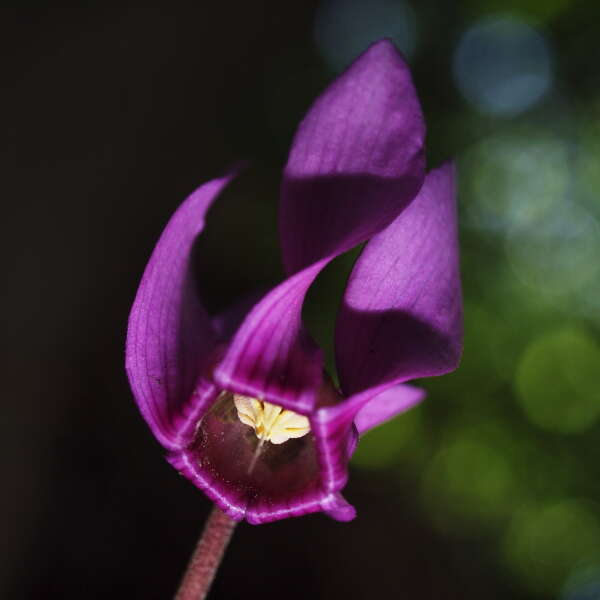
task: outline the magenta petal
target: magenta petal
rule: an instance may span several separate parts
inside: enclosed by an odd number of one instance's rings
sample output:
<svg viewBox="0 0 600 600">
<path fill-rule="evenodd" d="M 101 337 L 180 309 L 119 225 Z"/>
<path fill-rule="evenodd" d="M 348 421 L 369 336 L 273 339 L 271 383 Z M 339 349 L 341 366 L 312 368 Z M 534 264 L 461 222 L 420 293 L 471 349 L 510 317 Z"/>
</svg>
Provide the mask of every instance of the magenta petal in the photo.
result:
<svg viewBox="0 0 600 600">
<path fill-rule="evenodd" d="M 391 42 L 384 40 L 373 45 L 316 100 L 297 131 L 284 174 L 280 216 L 280 232 L 284 263 L 287 273 L 293 273 L 327 256 L 345 251 L 367 239 L 390 223 L 416 194 L 422 184 L 424 173 L 423 152 L 425 129 L 421 110 L 408 67 Z"/>
<path fill-rule="evenodd" d="M 294 275 L 268 293 L 249 313 L 230 344 L 224 358 L 215 370 L 214 377 L 223 389 L 227 389 L 255 397 L 266 399 L 300 413 L 309 413 L 313 410 L 321 380 L 322 359 L 320 351 L 310 339 L 301 322 L 302 303 L 308 288 L 324 265 L 322 261 Z"/>
<path fill-rule="evenodd" d="M 403 385 L 391 387 L 384 385 L 367 389 L 335 405 L 321 408 L 317 412 L 311 422 L 319 452 L 320 466 L 325 488 L 334 493 L 343 488 L 348 478 L 348 462 L 356 447 L 359 435 L 417 404 L 425 397 L 425 392 L 419 388 Z M 332 515 L 339 520 L 344 520 L 343 517 Z"/>
<path fill-rule="evenodd" d="M 320 380 L 321 358 L 301 326 L 301 312 L 305 294 L 319 272 L 330 260 L 386 227 L 416 195 L 423 181 L 423 148 L 424 126 L 421 112 L 406 64 L 388 40 L 374 45 L 320 96 L 299 128 L 284 175 L 281 204 L 281 231 L 284 260 L 291 277 L 269 293 L 249 314 L 234 337 L 225 357 L 215 373 L 216 379 L 224 388 L 272 400 L 299 412 L 309 413 L 313 408 Z"/>
<path fill-rule="evenodd" d="M 419 403 L 425 398 L 426 394 L 425 390 L 413 386 L 405 385 L 397 385 L 386 390 L 376 396 L 364 405 L 359 411 L 354 420 L 354 422 L 359 434 L 362 434 L 375 427 L 410 409 Z"/>
<path fill-rule="evenodd" d="M 356 511 L 354 507 L 348 503 L 340 493 L 332 493 L 322 504 L 322 508 L 325 513 L 332 518 L 338 521 L 345 522 L 353 520 L 356 516 Z"/>
<path fill-rule="evenodd" d="M 336 329 L 336 356 L 343 392 L 348 395 L 377 387 L 394 385 L 415 378 L 442 374 L 457 368 L 462 348 L 462 305 L 459 271 L 455 196 L 455 173 L 452 165 L 446 164 L 428 175 L 419 195 L 389 227 L 369 241 L 355 265 L 346 290 Z"/>
<path fill-rule="evenodd" d="M 166 448 L 173 449 L 179 446 L 176 420 L 181 408 L 192 392 L 203 362 L 214 346 L 215 336 L 211 323 L 198 297 L 190 269 L 191 251 L 196 237 L 202 231 L 206 212 L 233 175 L 207 182 L 187 198 L 174 214 L 165 228 L 152 254 L 143 276 L 130 314 L 126 346 L 126 369 L 135 398 L 141 412 L 156 437 Z"/>
</svg>

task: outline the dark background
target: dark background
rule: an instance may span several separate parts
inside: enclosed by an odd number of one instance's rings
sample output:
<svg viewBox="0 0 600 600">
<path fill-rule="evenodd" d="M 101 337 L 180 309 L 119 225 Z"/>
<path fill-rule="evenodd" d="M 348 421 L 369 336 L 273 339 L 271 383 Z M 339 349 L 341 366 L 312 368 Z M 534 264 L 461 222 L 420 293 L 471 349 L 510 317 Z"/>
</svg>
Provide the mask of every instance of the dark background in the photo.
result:
<svg viewBox="0 0 600 600">
<path fill-rule="evenodd" d="M 597 60 L 600 14 L 594 2 L 559 0 L 431 2 L 253 2 L 108 3 L 92 2 L 25 2 L 2 8 L 0 43 L 3 59 L 1 113 L 6 143 L 3 147 L 2 292 L 2 464 L 0 598 L 168 598 L 173 592 L 210 507 L 208 500 L 168 465 L 133 403 L 123 369 L 126 320 L 141 274 L 159 233 L 177 204 L 200 183 L 219 174 L 239 159 L 250 159 L 251 167 L 214 207 L 198 251 L 198 268 L 211 310 L 222 308 L 243 293 L 281 277 L 276 234 L 276 206 L 280 172 L 295 127 L 313 98 L 366 43 L 389 34 L 407 51 L 429 126 L 429 166 L 454 156 L 459 161 L 466 330 L 465 362 L 456 374 L 423 384 L 431 391 L 426 404 L 366 437 L 356 457 L 346 495 L 359 511 L 355 522 L 339 525 L 321 514 L 258 527 L 240 525 L 216 582 L 212 598 L 596 599 L 600 597 L 600 348 L 599 232 L 600 80 Z M 307 319 L 328 352 L 335 310 L 353 254 L 324 273 L 306 308 Z M 474 27 L 483 50 L 467 46 Z"/>
</svg>

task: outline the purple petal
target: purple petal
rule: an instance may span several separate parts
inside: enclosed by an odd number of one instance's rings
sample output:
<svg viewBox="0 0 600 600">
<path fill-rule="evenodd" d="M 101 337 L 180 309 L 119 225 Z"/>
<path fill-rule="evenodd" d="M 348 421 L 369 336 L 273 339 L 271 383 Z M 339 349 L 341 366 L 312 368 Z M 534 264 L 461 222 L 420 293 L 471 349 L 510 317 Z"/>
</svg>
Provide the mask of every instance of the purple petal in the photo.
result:
<svg viewBox="0 0 600 600">
<path fill-rule="evenodd" d="M 319 409 L 311 420 L 311 428 L 314 433 L 323 485 L 328 491 L 334 493 L 340 490 L 345 486 L 348 477 L 347 464 L 355 448 L 358 434 L 352 422 L 354 415 L 345 410 L 347 400 L 337 405 Z"/>
<path fill-rule="evenodd" d="M 377 426 L 410 409 L 422 401 L 425 397 L 426 393 L 423 389 L 407 385 L 397 385 L 384 391 L 376 396 L 360 409 L 355 418 L 354 423 L 360 435 Z"/>
<path fill-rule="evenodd" d="M 407 66 L 389 41 L 382 41 L 374 45 L 318 99 L 299 128 L 284 176 L 281 207 L 281 230 L 284 260 L 291 277 L 269 293 L 249 314 L 235 336 L 223 361 L 216 371 L 216 379 L 224 388 L 270 400 L 297 412 L 310 413 L 315 405 L 315 394 L 321 380 L 321 357 L 301 326 L 301 311 L 306 292 L 322 268 L 334 257 L 365 240 L 391 222 L 413 198 L 423 182 L 423 120 Z"/>
<path fill-rule="evenodd" d="M 324 487 L 334 493 L 345 486 L 348 476 L 348 462 L 356 447 L 359 435 L 376 426 L 411 408 L 425 397 L 425 391 L 412 386 L 400 385 L 393 387 L 383 385 L 365 390 L 335 405 L 320 408 L 311 421 L 317 447 Z"/>
<path fill-rule="evenodd" d="M 205 214 L 233 174 L 204 184 L 186 199 L 174 214 L 165 228 L 152 254 L 143 276 L 130 314 L 126 346 L 126 369 L 136 401 L 143 416 L 159 441 L 169 449 L 178 447 L 177 418 L 183 403 L 189 398 L 204 361 L 214 346 L 215 337 L 210 320 L 199 300 L 190 269 L 191 253 L 195 239 L 204 227 Z"/>
<path fill-rule="evenodd" d="M 457 367 L 462 349 L 462 306 L 459 271 L 455 198 L 455 173 L 452 165 L 446 164 L 428 175 L 420 194 L 403 213 L 385 230 L 370 240 L 356 263 L 346 290 L 336 329 L 336 357 L 343 391 L 348 395 L 375 388 L 382 391 L 386 387 L 415 378 L 443 374 Z"/>
<path fill-rule="evenodd" d="M 287 273 L 293 273 L 325 257 L 345 251 L 367 239 L 392 221 L 416 194 L 422 184 L 424 172 L 423 150 L 425 130 L 422 114 L 408 67 L 390 41 L 384 40 L 373 45 L 317 99 L 297 131 L 284 174 L 280 215 L 280 232 L 284 263 Z"/>
<path fill-rule="evenodd" d="M 332 518 L 338 521 L 345 522 L 352 520 L 356 517 L 356 511 L 354 507 L 348 503 L 340 493 L 332 493 L 326 500 L 322 502 L 322 510 Z"/>
<path fill-rule="evenodd" d="M 321 381 L 322 354 L 309 337 L 301 323 L 302 304 L 308 288 L 325 263 L 320 262 L 294 275 L 272 290 L 250 311 L 228 348 L 224 358 L 215 370 L 214 377 L 221 387 L 239 393 L 268 400 L 297 412 L 306 414 L 313 410 Z"/>
</svg>

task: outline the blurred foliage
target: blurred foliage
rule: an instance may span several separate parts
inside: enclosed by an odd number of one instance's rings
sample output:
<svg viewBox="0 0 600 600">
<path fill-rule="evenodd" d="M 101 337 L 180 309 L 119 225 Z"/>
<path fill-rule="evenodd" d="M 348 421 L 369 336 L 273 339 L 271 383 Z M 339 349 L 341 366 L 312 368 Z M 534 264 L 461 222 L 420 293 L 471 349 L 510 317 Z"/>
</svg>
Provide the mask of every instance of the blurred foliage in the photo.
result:
<svg viewBox="0 0 600 600">
<path fill-rule="evenodd" d="M 558 17 L 573 3 L 573 0 L 549 0 L 545 1 L 535 0 L 488 0 L 484 1 L 472 0 L 465 0 L 464 5 L 467 13 L 471 16 L 478 16 L 484 14 L 492 14 L 503 11 L 515 13 L 523 17 L 534 18 L 540 20 L 546 20 Z"/>
<path fill-rule="evenodd" d="M 508 2 L 466 0 L 448 28 L 454 33 L 435 43 L 442 34 L 440 18 L 432 16 L 430 3 L 413 4 L 417 14 L 411 62 L 428 118 L 430 165 L 452 156 L 458 159 L 466 338 L 462 367 L 452 375 L 422 383 L 430 393 L 423 405 L 364 436 L 352 462 L 359 470 L 378 470 L 401 482 L 411 481 L 423 514 L 437 531 L 452 539 L 479 540 L 496 571 L 527 597 L 577 599 L 600 598 L 600 500 L 598 446 L 600 439 L 600 349 L 597 341 L 600 322 L 600 168 L 600 95 L 597 88 L 578 86 L 569 67 L 569 50 L 580 66 L 580 50 L 565 33 L 571 23 L 583 23 L 588 5 L 567 0 Z M 471 103 L 450 78 L 450 61 L 457 45 L 470 28 L 508 15 L 513 22 L 526 24 L 546 46 L 553 75 L 547 92 L 530 106 L 516 104 L 516 113 L 502 116 L 485 110 L 485 103 Z M 331 338 L 336 310 L 352 256 L 329 269 L 310 295 L 309 323 L 321 342 Z M 504 94 L 522 94 L 528 83 L 500 47 Z M 332 63 L 325 47 L 324 64 Z M 580 80 L 590 80 L 583 67 Z M 496 73 L 493 62 L 484 66 Z M 317 51 L 323 34 L 318 30 Z"/>
<path fill-rule="evenodd" d="M 577 329 L 570 328 L 549 332 L 529 345 L 521 360 L 516 377 L 516 386 L 519 400 L 527 416 L 532 423 L 544 429 L 558 433 L 577 433 L 592 427 L 600 416 L 600 388 L 597 384 L 600 361 L 600 351 L 592 337 Z"/>
</svg>

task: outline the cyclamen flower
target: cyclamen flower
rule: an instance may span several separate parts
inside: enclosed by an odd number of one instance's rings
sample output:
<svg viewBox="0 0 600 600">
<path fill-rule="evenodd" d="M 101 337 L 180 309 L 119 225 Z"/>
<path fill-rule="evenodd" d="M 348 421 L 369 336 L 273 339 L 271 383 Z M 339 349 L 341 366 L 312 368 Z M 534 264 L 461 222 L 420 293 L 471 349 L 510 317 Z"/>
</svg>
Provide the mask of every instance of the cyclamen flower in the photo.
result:
<svg viewBox="0 0 600 600">
<path fill-rule="evenodd" d="M 283 176 L 279 223 L 283 262 L 287 278 L 244 313 L 243 306 L 213 318 L 204 310 L 191 269 L 191 248 L 203 228 L 206 213 L 233 174 L 207 182 L 181 204 L 162 233 L 143 276 L 130 316 L 127 343 L 127 371 L 139 409 L 167 453 L 169 462 L 214 501 L 231 519 L 261 523 L 321 510 L 340 521 L 353 519 L 356 510 L 340 495 L 348 476 L 348 463 L 360 435 L 418 403 L 425 395 L 421 389 L 404 384 L 412 379 L 446 373 L 458 366 L 462 341 L 462 313 L 456 225 L 454 169 L 448 164 L 424 176 L 424 121 L 407 66 L 388 40 L 374 44 L 316 100 L 297 131 Z M 367 240 L 352 271 L 337 318 L 335 343 L 340 389 L 336 389 L 325 374 L 322 356 L 300 319 L 304 297 L 316 277 L 332 259 Z"/>
</svg>

